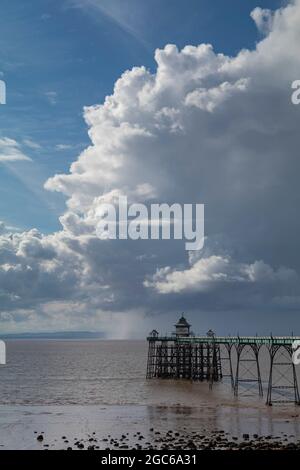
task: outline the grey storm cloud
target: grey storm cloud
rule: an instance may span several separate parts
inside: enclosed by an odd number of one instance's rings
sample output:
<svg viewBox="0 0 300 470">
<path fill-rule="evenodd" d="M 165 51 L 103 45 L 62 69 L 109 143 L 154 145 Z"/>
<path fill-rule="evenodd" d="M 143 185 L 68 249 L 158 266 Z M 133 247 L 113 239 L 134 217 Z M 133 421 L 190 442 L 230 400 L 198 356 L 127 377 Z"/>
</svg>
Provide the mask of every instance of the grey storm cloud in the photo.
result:
<svg viewBox="0 0 300 470">
<path fill-rule="evenodd" d="M 157 70 L 153 74 L 143 66 L 124 72 L 115 84 L 113 93 L 101 104 L 84 108 L 84 115 L 91 143 L 71 165 L 69 173 L 55 175 L 46 182 L 45 189 L 65 194 L 67 201 L 66 213 L 61 217 L 62 231 L 45 236 L 35 230 L 9 235 L 0 224 L 0 283 L 1 321 L 6 328 L 14 322 L 27 325 L 86 325 L 112 332 L 114 323 L 123 322 L 124 336 L 141 327 L 139 320 L 155 313 L 168 313 L 183 308 L 201 315 L 226 315 L 232 323 L 244 312 L 259 323 L 262 329 L 270 322 L 270 316 L 285 315 L 288 323 L 298 326 L 296 312 L 300 305 L 299 209 L 299 108 L 291 104 L 291 83 L 299 77 L 300 4 L 298 0 L 275 12 L 257 9 L 250 14 L 264 36 L 253 50 L 242 50 L 233 58 L 214 51 L 211 45 L 187 46 L 180 50 L 172 43 L 155 52 Z M 181 241 L 104 241 L 97 238 L 95 232 L 97 208 L 104 202 L 114 202 L 121 193 L 134 202 L 205 203 L 205 249 L 196 254 L 187 254 Z"/>
</svg>

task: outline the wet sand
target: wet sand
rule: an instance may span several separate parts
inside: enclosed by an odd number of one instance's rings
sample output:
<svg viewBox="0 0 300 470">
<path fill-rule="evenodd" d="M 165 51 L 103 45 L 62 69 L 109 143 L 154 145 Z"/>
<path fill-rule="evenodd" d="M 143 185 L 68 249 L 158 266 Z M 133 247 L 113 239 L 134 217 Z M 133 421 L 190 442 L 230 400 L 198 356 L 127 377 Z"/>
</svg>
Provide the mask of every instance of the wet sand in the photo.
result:
<svg viewBox="0 0 300 470">
<path fill-rule="evenodd" d="M 300 448 L 300 440 L 299 421 L 300 409 L 289 406 L 285 408 L 249 406 L 225 406 L 192 408 L 177 406 L 78 406 L 74 405 L 62 406 L 16 406 L 0 405 L 0 440 L 1 449 L 131 449 L 222 449 L 255 448 L 259 449 Z"/>
</svg>

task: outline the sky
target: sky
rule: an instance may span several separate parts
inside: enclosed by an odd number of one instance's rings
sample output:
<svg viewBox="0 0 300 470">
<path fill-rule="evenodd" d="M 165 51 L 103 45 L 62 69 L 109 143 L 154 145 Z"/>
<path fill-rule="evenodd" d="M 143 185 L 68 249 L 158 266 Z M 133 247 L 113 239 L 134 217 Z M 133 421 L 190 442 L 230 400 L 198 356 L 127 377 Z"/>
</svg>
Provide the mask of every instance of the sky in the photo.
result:
<svg viewBox="0 0 300 470">
<path fill-rule="evenodd" d="M 300 274 L 298 204 L 298 123 L 300 109 L 290 103 L 291 82 L 300 78 L 299 42 L 300 2 L 220 0 L 51 0 L 2 0 L 0 23 L 0 77 L 7 85 L 7 105 L 0 105 L 0 279 L 0 328 L 5 332 L 63 330 L 101 330 L 109 337 L 143 337 L 149 329 L 169 330 L 183 310 L 196 331 L 203 334 L 211 327 L 219 333 L 267 334 L 272 331 L 282 334 L 300 331 Z M 182 242 L 100 241 L 95 234 L 95 213 L 102 202 L 114 201 L 119 194 L 126 194 L 134 202 L 205 203 L 205 247 L 198 253 L 186 253 Z"/>
</svg>

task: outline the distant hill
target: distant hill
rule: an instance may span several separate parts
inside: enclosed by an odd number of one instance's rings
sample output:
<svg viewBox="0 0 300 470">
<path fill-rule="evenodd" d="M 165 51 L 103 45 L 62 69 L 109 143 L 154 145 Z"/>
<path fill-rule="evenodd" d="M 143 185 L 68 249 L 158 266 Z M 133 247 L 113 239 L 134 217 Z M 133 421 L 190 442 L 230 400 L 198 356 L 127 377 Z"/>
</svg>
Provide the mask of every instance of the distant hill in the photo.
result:
<svg viewBox="0 0 300 470">
<path fill-rule="evenodd" d="M 104 338 L 104 334 L 100 332 L 78 331 L 60 331 L 58 332 L 42 332 L 36 333 L 30 332 L 26 333 L 22 333 L 0 334 L 0 339 L 4 340 L 7 339 L 99 339 Z"/>
</svg>

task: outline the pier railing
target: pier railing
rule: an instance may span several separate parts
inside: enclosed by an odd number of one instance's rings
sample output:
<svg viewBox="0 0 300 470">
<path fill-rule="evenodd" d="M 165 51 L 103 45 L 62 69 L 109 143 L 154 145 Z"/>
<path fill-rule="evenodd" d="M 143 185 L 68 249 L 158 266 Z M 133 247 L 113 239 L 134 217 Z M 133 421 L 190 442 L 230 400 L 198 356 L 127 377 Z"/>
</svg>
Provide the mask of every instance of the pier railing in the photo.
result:
<svg viewBox="0 0 300 470">
<path fill-rule="evenodd" d="M 216 336 L 212 337 L 202 336 L 177 337 L 173 336 L 162 336 L 152 337 L 150 336 L 146 338 L 149 341 L 166 341 L 182 343 L 202 343 L 213 342 L 217 344 L 234 344 L 238 343 L 243 344 L 271 345 L 273 344 L 282 345 L 288 345 L 292 346 L 295 341 L 300 341 L 300 336 L 236 336 L 220 337 Z"/>
</svg>

